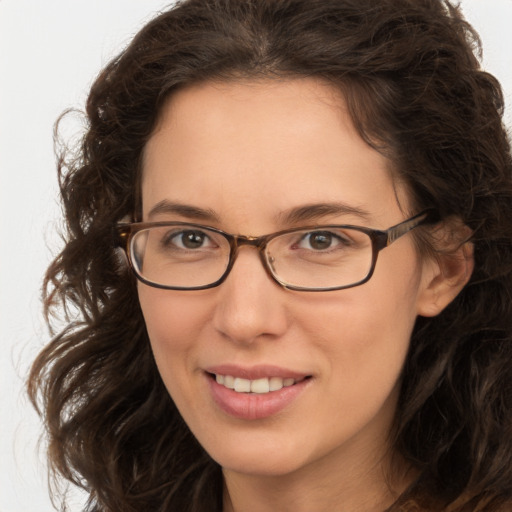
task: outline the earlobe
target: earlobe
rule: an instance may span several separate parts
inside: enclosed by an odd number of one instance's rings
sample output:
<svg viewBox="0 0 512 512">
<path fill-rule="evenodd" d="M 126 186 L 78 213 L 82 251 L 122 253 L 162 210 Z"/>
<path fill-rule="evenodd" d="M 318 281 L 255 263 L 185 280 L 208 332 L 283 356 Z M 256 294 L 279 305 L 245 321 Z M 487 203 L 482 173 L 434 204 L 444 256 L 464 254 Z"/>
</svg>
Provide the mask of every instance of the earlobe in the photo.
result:
<svg viewBox="0 0 512 512">
<path fill-rule="evenodd" d="M 458 247 L 455 251 L 443 252 L 439 252 L 434 258 L 430 258 L 424 263 L 423 276 L 423 284 L 418 297 L 417 313 L 421 316 L 430 317 L 438 315 L 449 304 L 453 301 L 470 279 L 474 267 L 473 246 L 472 242 L 465 242 Z"/>
</svg>

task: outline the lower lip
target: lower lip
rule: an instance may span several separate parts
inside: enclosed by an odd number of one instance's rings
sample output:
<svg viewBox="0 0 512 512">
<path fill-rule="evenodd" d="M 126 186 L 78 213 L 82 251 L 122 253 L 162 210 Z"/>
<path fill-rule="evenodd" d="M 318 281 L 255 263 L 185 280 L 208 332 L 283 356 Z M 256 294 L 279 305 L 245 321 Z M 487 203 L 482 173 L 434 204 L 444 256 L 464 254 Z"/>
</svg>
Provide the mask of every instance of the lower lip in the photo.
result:
<svg viewBox="0 0 512 512">
<path fill-rule="evenodd" d="M 291 386 L 285 387 L 279 390 L 261 394 L 251 393 L 239 393 L 235 391 L 217 383 L 216 380 L 207 375 L 211 392 L 215 403 L 225 413 L 238 419 L 251 420 L 263 419 L 275 415 L 283 410 L 295 401 L 308 385 L 311 379 L 305 379 Z"/>
</svg>

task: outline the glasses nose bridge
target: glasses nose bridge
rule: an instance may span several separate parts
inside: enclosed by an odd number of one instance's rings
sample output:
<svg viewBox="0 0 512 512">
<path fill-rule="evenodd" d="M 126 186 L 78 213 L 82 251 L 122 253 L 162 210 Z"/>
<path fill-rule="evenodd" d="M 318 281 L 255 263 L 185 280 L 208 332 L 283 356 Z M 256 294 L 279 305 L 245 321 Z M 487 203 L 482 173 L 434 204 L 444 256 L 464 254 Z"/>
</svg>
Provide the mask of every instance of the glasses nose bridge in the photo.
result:
<svg viewBox="0 0 512 512">
<path fill-rule="evenodd" d="M 232 242 L 232 246 L 235 252 L 238 252 L 239 247 L 246 245 L 254 247 L 261 253 L 263 253 L 266 247 L 268 239 L 268 236 L 259 236 L 233 235 Z"/>
<path fill-rule="evenodd" d="M 260 260 L 267 274 L 273 279 L 275 279 L 270 268 L 265 255 L 265 250 L 270 237 L 268 235 L 260 236 L 232 235 L 230 242 L 231 248 L 231 260 L 228 272 L 229 273 L 234 265 L 239 252 L 239 248 L 245 245 L 246 246 L 254 247 L 258 252 Z"/>
</svg>

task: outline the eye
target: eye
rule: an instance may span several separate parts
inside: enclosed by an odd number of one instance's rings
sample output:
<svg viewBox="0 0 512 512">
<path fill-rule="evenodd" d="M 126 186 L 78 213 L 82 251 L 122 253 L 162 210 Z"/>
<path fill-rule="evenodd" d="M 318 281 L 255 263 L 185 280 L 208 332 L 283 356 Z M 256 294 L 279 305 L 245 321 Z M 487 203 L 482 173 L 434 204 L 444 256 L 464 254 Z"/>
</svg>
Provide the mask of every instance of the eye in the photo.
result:
<svg viewBox="0 0 512 512">
<path fill-rule="evenodd" d="M 173 246 L 179 249 L 187 250 L 204 249 L 215 247 L 215 245 L 210 237 L 204 231 L 198 230 L 185 230 L 183 231 L 170 233 L 163 237 L 161 242 L 164 247 Z"/>
<path fill-rule="evenodd" d="M 304 234 L 297 245 L 298 248 L 316 251 L 324 251 L 348 245 L 350 241 L 339 234 L 328 231 L 312 231 Z"/>
</svg>

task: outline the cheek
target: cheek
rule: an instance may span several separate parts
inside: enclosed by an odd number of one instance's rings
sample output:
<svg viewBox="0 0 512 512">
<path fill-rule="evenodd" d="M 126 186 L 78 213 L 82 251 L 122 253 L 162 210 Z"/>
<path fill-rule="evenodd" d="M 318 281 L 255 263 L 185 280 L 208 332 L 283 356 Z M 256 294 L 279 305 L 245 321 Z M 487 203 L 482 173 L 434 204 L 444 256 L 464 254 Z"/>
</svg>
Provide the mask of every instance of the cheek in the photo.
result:
<svg viewBox="0 0 512 512">
<path fill-rule="evenodd" d="M 339 340 L 341 344 L 361 352 L 380 345 L 387 346 L 390 340 L 404 340 L 408 342 L 416 319 L 415 296 L 414 286 L 400 286 L 388 281 L 383 287 L 377 279 L 356 288 L 337 292 L 321 301 L 312 300 L 303 304 L 301 310 L 296 311 L 296 317 L 302 324 L 303 328 L 309 332 L 310 336 L 323 341 L 326 349 L 329 345 L 333 351 L 338 350 L 340 346 L 335 340 Z"/>
<path fill-rule="evenodd" d="M 317 346 L 329 363 L 329 377 L 332 384 L 344 391 L 339 395 L 353 400 L 353 406 L 357 406 L 361 403 L 371 401 L 373 396 L 378 402 L 380 394 L 387 395 L 399 379 L 409 346 L 410 335 L 414 322 L 406 319 L 400 323 L 395 314 L 393 322 L 389 320 L 389 308 L 383 308 L 380 312 L 378 307 L 354 306 L 330 318 L 323 317 L 325 323 L 310 330 L 309 340 L 315 340 Z M 325 327 L 327 323 L 331 324 L 330 328 Z M 317 331 L 316 337 L 312 334 Z"/>
<path fill-rule="evenodd" d="M 416 307 L 417 279 L 416 272 L 398 279 L 389 278 L 389 274 L 381 273 L 364 285 L 326 297 L 321 301 L 304 302 L 301 311 L 297 311 L 296 317 L 301 319 L 302 330 L 306 332 L 308 340 L 312 340 L 329 362 L 332 381 L 345 390 L 344 396 L 367 400 L 373 394 L 378 395 L 380 391 L 389 390 L 394 387 L 400 375 L 409 348 L 410 338 L 416 319 Z"/>
<path fill-rule="evenodd" d="M 209 309 L 201 306 L 202 302 L 195 300 L 185 293 L 153 288 L 140 284 L 139 289 L 139 299 L 150 341 L 156 361 L 165 382 L 169 385 L 170 375 L 175 375 L 186 368 L 187 362 L 187 355 L 196 349 L 197 340 L 202 339 L 201 333 L 211 316 Z"/>
</svg>

